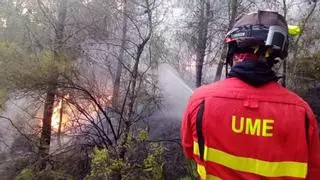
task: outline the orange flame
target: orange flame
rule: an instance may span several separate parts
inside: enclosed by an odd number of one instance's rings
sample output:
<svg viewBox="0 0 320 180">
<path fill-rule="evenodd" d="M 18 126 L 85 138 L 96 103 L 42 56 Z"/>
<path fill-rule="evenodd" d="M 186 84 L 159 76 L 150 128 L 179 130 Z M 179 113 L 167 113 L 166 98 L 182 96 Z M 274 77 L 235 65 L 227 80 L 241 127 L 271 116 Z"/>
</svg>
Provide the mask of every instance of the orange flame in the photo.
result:
<svg viewBox="0 0 320 180">
<path fill-rule="evenodd" d="M 53 129 L 54 130 L 58 130 L 60 119 L 60 113 L 62 106 L 62 101 L 61 99 L 58 103 L 58 105 L 54 107 L 53 112 L 51 119 L 51 125 Z"/>
<path fill-rule="evenodd" d="M 51 123 L 52 131 L 54 132 L 58 132 L 59 130 L 59 125 L 61 122 L 61 132 L 68 133 L 64 131 L 66 131 L 66 127 L 71 125 L 67 123 L 70 121 L 71 122 L 74 115 L 70 115 L 71 111 L 70 106 L 66 106 L 66 99 L 70 98 L 69 93 L 62 98 L 57 101 L 53 109 L 53 113 L 51 119 Z M 97 105 L 93 104 L 87 104 L 87 102 L 81 102 L 81 100 L 77 103 L 79 103 L 84 106 L 86 106 L 86 110 L 93 118 L 96 117 L 100 110 L 99 109 Z M 106 93 L 101 97 L 96 99 L 98 102 L 102 107 L 111 106 L 111 102 L 112 96 L 108 92 L 104 92 Z M 62 115 L 61 117 L 61 113 L 62 111 Z M 84 124 L 87 122 L 83 122 Z"/>
<path fill-rule="evenodd" d="M 63 130 L 64 126 L 67 122 L 68 120 L 68 116 L 66 112 L 65 114 L 65 108 L 62 107 L 64 102 L 63 101 L 69 97 L 69 95 L 65 95 L 63 99 L 60 99 L 57 104 L 53 109 L 53 113 L 51 118 L 51 122 L 52 130 L 57 132 L 59 128 L 60 120 L 61 122 L 61 130 Z M 62 115 L 61 117 L 61 113 L 62 111 Z"/>
</svg>

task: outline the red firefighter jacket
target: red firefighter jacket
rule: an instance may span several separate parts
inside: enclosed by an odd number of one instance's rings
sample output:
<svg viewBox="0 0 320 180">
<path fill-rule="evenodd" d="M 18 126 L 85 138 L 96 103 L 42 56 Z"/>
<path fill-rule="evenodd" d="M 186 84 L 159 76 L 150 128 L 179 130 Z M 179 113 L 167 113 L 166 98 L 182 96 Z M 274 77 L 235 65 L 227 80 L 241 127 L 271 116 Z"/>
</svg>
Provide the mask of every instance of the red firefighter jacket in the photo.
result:
<svg viewBox="0 0 320 180">
<path fill-rule="evenodd" d="M 236 78 L 230 78 L 219 82 L 198 88 L 190 98 L 182 123 L 181 130 L 183 148 L 186 156 L 196 161 L 198 165 L 198 169 L 201 179 L 222 179 L 231 180 L 246 179 L 250 180 L 261 179 L 320 179 L 320 151 L 317 125 L 315 116 L 309 106 L 299 97 L 275 82 L 271 82 L 257 88 L 249 85 L 242 81 Z"/>
</svg>

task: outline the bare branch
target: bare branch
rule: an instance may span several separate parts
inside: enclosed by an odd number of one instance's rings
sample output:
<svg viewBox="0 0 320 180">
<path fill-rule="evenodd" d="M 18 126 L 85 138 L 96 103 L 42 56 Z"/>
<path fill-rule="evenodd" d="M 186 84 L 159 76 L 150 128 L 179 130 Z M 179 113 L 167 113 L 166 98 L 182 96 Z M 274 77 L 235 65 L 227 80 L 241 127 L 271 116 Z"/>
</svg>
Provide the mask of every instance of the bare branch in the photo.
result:
<svg viewBox="0 0 320 180">
<path fill-rule="evenodd" d="M 48 21 L 49 23 L 56 32 L 56 27 L 55 20 L 54 20 L 48 16 L 46 12 L 48 10 L 44 10 L 45 6 L 42 1 L 43 0 L 37 0 L 38 5 L 42 13 Z M 48 9 L 47 7 L 46 9 Z"/>
<path fill-rule="evenodd" d="M 14 127 L 19 133 L 19 134 L 26 138 L 29 142 L 38 147 L 40 147 L 35 143 L 34 143 L 32 139 L 31 139 L 24 133 L 20 130 L 21 129 L 17 127 L 10 118 L 0 115 L 0 119 L 4 119 L 8 121 L 9 121 L 13 128 Z"/>
</svg>

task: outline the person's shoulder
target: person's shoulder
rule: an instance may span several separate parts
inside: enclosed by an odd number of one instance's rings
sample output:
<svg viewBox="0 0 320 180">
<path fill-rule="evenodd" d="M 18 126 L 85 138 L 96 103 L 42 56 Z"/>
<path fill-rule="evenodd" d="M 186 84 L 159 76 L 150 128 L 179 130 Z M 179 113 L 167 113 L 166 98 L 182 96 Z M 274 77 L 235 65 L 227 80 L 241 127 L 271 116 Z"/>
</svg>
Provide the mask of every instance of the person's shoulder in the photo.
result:
<svg viewBox="0 0 320 180">
<path fill-rule="evenodd" d="M 286 97 L 292 101 L 296 104 L 302 106 L 306 107 L 304 108 L 309 108 L 309 105 L 308 104 L 304 99 L 294 92 L 284 87 L 279 84 L 278 83 L 278 88 L 282 93 L 286 95 Z"/>
<path fill-rule="evenodd" d="M 211 93 L 217 92 L 222 90 L 229 84 L 230 80 L 231 79 L 224 79 L 226 80 L 221 80 L 217 82 L 205 85 L 203 85 L 195 89 L 191 97 L 192 100 L 204 99 L 208 94 L 213 94 Z"/>
</svg>

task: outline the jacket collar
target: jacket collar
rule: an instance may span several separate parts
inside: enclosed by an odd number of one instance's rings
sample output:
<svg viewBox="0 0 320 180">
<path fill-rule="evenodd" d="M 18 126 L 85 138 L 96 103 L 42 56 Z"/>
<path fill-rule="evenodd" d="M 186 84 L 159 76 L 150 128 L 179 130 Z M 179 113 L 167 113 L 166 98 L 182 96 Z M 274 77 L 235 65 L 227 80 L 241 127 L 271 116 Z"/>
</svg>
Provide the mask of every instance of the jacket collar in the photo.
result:
<svg viewBox="0 0 320 180">
<path fill-rule="evenodd" d="M 258 87 L 272 81 L 276 81 L 279 79 L 271 68 L 266 62 L 259 60 L 245 60 L 241 62 L 232 67 L 230 73 L 229 71 L 228 77 L 234 77 L 238 78 L 247 83 L 253 86 Z"/>
</svg>

